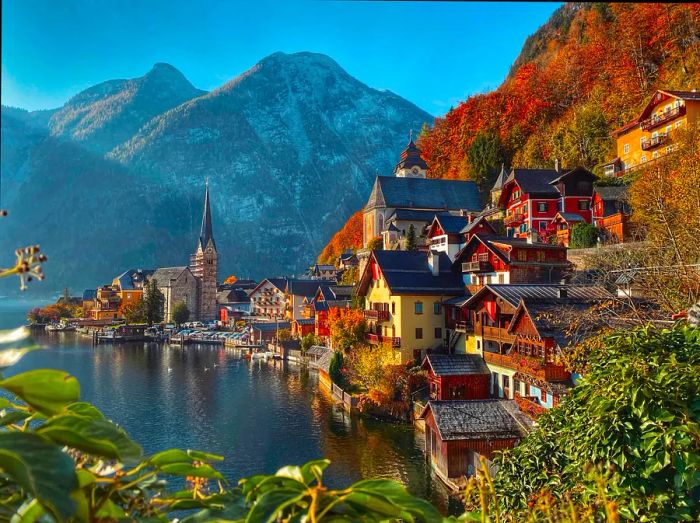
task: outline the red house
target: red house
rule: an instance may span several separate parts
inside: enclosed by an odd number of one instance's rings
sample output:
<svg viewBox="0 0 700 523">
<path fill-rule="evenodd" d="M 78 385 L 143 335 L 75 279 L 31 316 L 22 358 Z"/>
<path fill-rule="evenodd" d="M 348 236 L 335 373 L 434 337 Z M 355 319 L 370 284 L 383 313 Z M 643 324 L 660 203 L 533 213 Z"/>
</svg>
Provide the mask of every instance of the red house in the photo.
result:
<svg viewBox="0 0 700 523">
<path fill-rule="evenodd" d="M 609 243 L 620 243 L 631 240 L 634 236 L 634 230 L 629 221 L 631 212 L 628 201 L 627 186 L 611 186 L 609 187 L 596 187 L 593 194 L 592 205 L 594 224 L 603 232 L 604 240 Z"/>
<path fill-rule="evenodd" d="M 486 236 L 474 234 L 454 260 L 453 271 L 461 271 L 464 284 L 474 291 L 486 284 L 547 283 L 558 283 L 567 276 L 571 269 L 571 264 L 567 259 L 567 249 L 561 246 L 499 236 Z"/>
<path fill-rule="evenodd" d="M 431 400 L 462 400 L 487 399 L 489 395 L 490 371 L 479 354 L 428 354 L 422 364 L 422 368 L 428 371 L 429 392 Z"/>
<path fill-rule="evenodd" d="M 438 252 L 445 252 L 449 257 L 453 261 L 465 244 L 474 234 L 491 235 L 495 235 L 496 232 L 491 224 L 483 217 L 473 218 L 472 216 L 452 215 L 440 215 L 436 214 L 432 223 L 428 226 L 427 235 L 431 250 Z"/>
<path fill-rule="evenodd" d="M 547 232 L 551 232 L 551 234 L 555 236 L 557 244 L 565 247 L 569 247 L 571 236 L 571 229 L 578 223 L 586 223 L 585 218 L 579 214 L 575 213 L 558 212 L 550 224 L 547 228 Z"/>
<path fill-rule="evenodd" d="M 557 212 L 569 212 L 579 214 L 590 224 L 592 218 L 590 209 L 593 190 L 593 181 L 597 178 L 589 171 L 581 167 L 570 170 L 548 169 L 533 169 L 513 168 L 502 187 L 498 205 L 503 208 L 506 214 L 504 221 L 508 236 L 524 239 L 531 232 L 544 233 Z"/>
<path fill-rule="evenodd" d="M 456 490 L 463 478 L 474 475 L 480 464 L 480 456 L 484 456 L 489 463 L 492 459 L 495 451 L 514 447 L 533 427 L 532 421 L 521 412 L 514 401 L 492 399 L 488 400 L 454 401 L 429 401 L 419 417 L 424 420 L 426 429 L 425 450 L 430 459 L 433 470 L 448 486 Z"/>
</svg>

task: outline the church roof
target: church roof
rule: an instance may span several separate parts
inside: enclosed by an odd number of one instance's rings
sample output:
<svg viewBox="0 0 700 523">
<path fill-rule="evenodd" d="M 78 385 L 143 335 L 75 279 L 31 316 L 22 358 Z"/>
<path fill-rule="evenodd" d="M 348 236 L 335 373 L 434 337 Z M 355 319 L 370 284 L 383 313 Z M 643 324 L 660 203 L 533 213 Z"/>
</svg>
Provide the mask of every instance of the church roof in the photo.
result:
<svg viewBox="0 0 700 523">
<path fill-rule="evenodd" d="M 478 187 L 473 181 L 417 178 L 406 178 L 391 176 L 377 176 L 371 193 L 365 209 L 380 207 L 434 210 L 466 210 L 477 211 L 481 209 L 480 197 Z M 433 220 L 431 216 L 427 221 Z"/>
<path fill-rule="evenodd" d="M 216 247 L 213 235 L 212 220 L 211 215 L 209 195 L 208 182 L 207 182 L 205 190 L 205 197 L 203 215 L 199 239 L 199 244 L 204 251 L 210 239 L 215 249 Z"/>
<path fill-rule="evenodd" d="M 158 287 L 169 287 L 172 281 L 177 280 L 183 271 L 189 270 L 188 266 L 181 266 L 177 267 L 157 268 L 149 277 L 149 279 L 155 279 L 157 283 Z"/>
<path fill-rule="evenodd" d="M 421 151 L 415 144 L 412 138 L 409 138 L 409 142 L 405 150 L 401 154 L 401 159 L 397 164 L 394 170 L 395 173 L 402 169 L 410 169 L 415 166 L 425 170 L 428 168 L 427 163 L 420 157 Z"/>
<path fill-rule="evenodd" d="M 492 191 L 496 191 L 501 190 L 505 182 L 508 178 L 509 174 L 505 169 L 504 165 L 502 165 L 502 168 L 491 190 Z"/>
</svg>

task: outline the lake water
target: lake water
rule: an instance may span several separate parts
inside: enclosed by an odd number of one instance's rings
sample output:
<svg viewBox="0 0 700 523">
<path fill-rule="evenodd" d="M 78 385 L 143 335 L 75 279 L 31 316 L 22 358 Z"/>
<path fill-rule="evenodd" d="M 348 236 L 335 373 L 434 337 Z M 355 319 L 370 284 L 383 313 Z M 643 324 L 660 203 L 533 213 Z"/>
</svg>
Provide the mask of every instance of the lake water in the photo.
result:
<svg viewBox="0 0 700 523">
<path fill-rule="evenodd" d="M 29 354 L 4 374 L 10 375 L 35 368 L 55 368 L 65 370 L 77 377 L 81 385 L 81 398 L 98 406 L 110 419 L 123 426 L 148 454 L 173 447 L 198 449 L 221 454 L 226 459 L 216 466 L 231 481 L 258 473 L 272 473 L 285 464 L 299 464 L 324 456 L 333 462 L 327 473 L 329 486 L 340 487 L 365 477 L 387 477 L 401 481 L 413 494 L 432 500 L 443 512 L 460 513 L 460 504 L 431 473 L 422 451 L 425 439 L 409 425 L 393 424 L 351 416 L 334 404 L 323 390 L 319 390 L 316 373 L 294 364 L 244 360 L 235 352 L 212 346 L 181 347 L 155 344 L 91 345 L 90 338 L 73 333 L 41 334 L 36 339 L 47 348 Z M 5 300 L 0 300 L 0 329 L 22 324 L 30 303 Z"/>
</svg>

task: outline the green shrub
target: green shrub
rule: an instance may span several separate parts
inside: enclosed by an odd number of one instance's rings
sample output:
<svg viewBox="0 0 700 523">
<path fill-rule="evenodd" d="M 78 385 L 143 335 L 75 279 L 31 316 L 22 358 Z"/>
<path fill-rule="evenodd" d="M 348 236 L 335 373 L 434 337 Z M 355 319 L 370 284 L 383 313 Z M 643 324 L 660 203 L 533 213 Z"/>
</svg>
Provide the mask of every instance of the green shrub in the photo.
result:
<svg viewBox="0 0 700 523">
<path fill-rule="evenodd" d="M 569 246 L 571 248 L 588 248 L 593 247 L 596 245 L 599 235 L 599 231 L 593 224 L 583 223 L 576 223 L 571 230 L 571 236 Z"/>
</svg>

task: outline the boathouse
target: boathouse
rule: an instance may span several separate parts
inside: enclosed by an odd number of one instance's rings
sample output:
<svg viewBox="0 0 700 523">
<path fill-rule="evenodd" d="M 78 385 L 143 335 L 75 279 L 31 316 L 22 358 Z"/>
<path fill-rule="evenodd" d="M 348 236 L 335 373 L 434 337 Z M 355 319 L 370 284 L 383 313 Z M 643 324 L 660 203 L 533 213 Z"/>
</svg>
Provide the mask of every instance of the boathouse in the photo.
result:
<svg viewBox="0 0 700 523">
<path fill-rule="evenodd" d="M 431 400 L 466 400 L 485 399 L 489 398 L 490 378 L 490 372 L 481 355 L 477 354 L 428 354 L 423 361 L 422 368 L 428 371 L 429 394 Z"/>
</svg>

